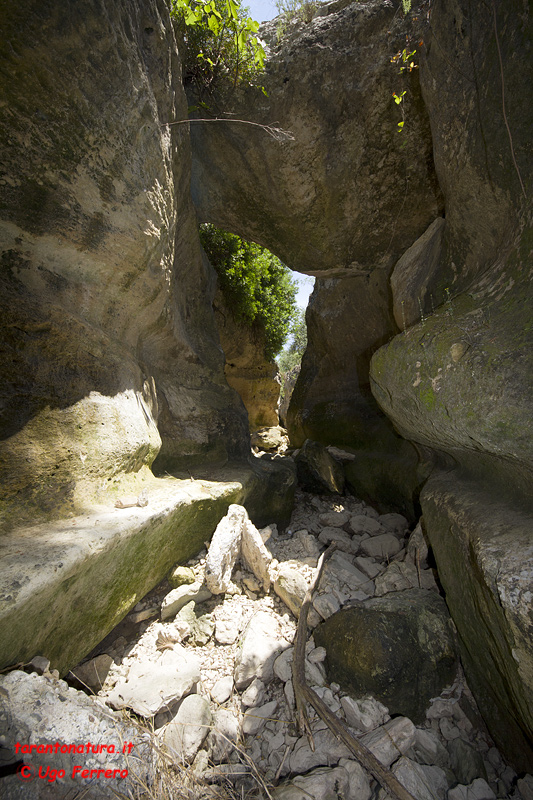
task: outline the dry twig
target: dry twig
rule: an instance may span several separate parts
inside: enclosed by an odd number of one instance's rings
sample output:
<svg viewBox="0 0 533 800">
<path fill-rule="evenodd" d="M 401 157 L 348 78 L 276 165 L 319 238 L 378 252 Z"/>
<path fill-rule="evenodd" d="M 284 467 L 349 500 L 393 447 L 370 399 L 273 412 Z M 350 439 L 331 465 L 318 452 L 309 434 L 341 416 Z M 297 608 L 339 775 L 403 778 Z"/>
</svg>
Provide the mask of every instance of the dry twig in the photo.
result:
<svg viewBox="0 0 533 800">
<path fill-rule="evenodd" d="M 307 636 L 307 618 L 313 594 L 319 583 L 324 565 L 336 548 L 334 542 L 320 557 L 315 578 L 305 596 L 300 612 L 294 647 L 292 667 L 293 685 L 295 696 L 297 717 L 300 728 L 310 739 L 310 745 L 313 750 L 311 731 L 304 704 L 308 702 L 333 733 L 353 754 L 363 767 L 367 769 L 386 791 L 397 800 L 415 800 L 389 769 L 382 764 L 363 744 L 353 737 L 344 723 L 332 713 L 322 700 L 306 682 L 305 673 L 305 648 Z"/>
<path fill-rule="evenodd" d="M 498 33 L 496 10 L 496 4 L 493 0 L 493 19 L 495 38 L 497 47 L 499 62 L 501 81 L 502 105 L 502 110 L 504 121 L 506 127 L 509 140 L 511 154 L 513 162 L 521 187 L 523 195 L 527 198 L 527 195 L 519 168 L 516 160 L 511 131 L 507 117 L 505 103 L 505 85 L 503 67 L 503 62 Z"/>
<path fill-rule="evenodd" d="M 281 142 L 288 141 L 294 141 L 295 137 L 291 132 L 278 127 L 277 123 L 272 123 L 271 125 L 267 125 L 245 120 L 226 118 L 191 118 L 163 124 L 170 126 L 191 123 L 235 123 L 248 125 L 261 128 L 277 141 Z"/>
</svg>

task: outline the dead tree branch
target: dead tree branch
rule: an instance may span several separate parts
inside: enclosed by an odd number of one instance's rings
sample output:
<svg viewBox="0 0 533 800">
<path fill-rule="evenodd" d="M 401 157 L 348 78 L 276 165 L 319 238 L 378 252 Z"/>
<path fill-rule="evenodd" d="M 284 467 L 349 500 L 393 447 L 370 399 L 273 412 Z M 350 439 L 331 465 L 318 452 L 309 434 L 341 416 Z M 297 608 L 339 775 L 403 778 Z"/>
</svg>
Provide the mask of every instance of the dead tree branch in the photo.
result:
<svg viewBox="0 0 533 800">
<path fill-rule="evenodd" d="M 315 578 L 305 596 L 300 612 L 294 647 L 292 673 L 298 723 L 301 731 L 306 733 L 310 741 L 310 747 L 314 749 L 310 727 L 304 703 L 308 702 L 337 738 L 349 749 L 364 768 L 368 770 L 384 789 L 396 800 L 415 800 L 389 769 L 382 764 L 363 744 L 353 737 L 344 723 L 334 715 L 321 699 L 307 683 L 305 676 L 305 649 L 307 637 L 307 618 L 313 594 L 319 583 L 324 565 L 336 548 L 334 543 L 320 557 Z"/>
</svg>

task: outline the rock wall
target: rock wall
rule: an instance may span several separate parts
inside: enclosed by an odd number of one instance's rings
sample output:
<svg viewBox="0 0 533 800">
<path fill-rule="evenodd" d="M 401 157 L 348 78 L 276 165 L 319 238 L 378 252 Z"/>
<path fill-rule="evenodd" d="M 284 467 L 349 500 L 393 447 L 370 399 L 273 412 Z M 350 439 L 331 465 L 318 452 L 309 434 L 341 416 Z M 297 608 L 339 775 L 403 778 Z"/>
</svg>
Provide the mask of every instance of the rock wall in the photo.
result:
<svg viewBox="0 0 533 800">
<path fill-rule="evenodd" d="M 399 257 L 441 212 L 441 197 L 433 168 L 430 129 L 415 71 L 402 77 L 390 57 L 405 46 L 405 31 L 392 3 L 373 0 L 365 3 L 327 4 L 309 25 L 301 24 L 278 43 L 275 21 L 261 28 L 271 47 L 264 84 L 268 97 L 256 86 L 232 98 L 233 116 L 262 124 L 275 123 L 294 137 L 278 141 L 260 128 L 237 123 L 191 124 L 193 198 L 200 218 L 265 245 L 293 269 L 318 277 L 308 313 L 309 343 L 286 422 L 293 442 L 300 445 L 306 437 L 366 452 L 352 479 L 355 489 L 376 503 L 385 489 L 390 494 L 390 505 L 412 514 L 412 496 L 418 484 L 414 451 L 400 441 L 372 398 L 368 381 L 370 355 L 397 330 L 390 307 L 388 277 Z M 391 95 L 407 88 L 405 134 L 398 133 L 399 111 Z M 403 472 L 409 471 L 408 488 L 397 488 L 398 458 Z M 370 462 L 379 474 L 370 483 L 364 479 Z M 390 470 L 383 459 L 385 451 L 392 456 Z"/>
<path fill-rule="evenodd" d="M 419 490 L 418 457 L 412 445 L 399 437 L 391 424 L 383 415 L 371 392 L 369 378 L 370 358 L 377 348 L 391 337 L 395 328 L 389 308 L 387 272 L 377 270 L 367 277 L 317 279 L 306 314 L 308 345 L 302 360 L 302 368 L 292 395 L 287 414 L 287 424 L 293 445 L 301 446 L 306 438 L 350 450 L 355 456 L 347 469 L 348 484 L 356 495 L 372 503 L 383 512 L 397 510 L 414 519 L 416 498 Z"/>
<path fill-rule="evenodd" d="M 482 6 L 456 0 L 451 4 L 439 0 L 432 6 L 431 31 L 421 69 L 421 83 L 432 126 L 436 169 L 445 198 L 446 219 L 439 254 L 432 257 L 434 314 L 426 304 L 421 321 L 383 347 L 373 358 L 371 372 L 373 393 L 403 436 L 432 451 L 435 467 L 420 497 L 423 513 L 449 607 L 462 639 L 464 662 L 493 737 L 523 770 L 533 765 L 533 664 L 531 600 L 533 452 L 531 442 L 533 351 L 531 275 L 531 206 L 527 195 L 531 186 L 530 134 L 532 118 L 529 100 L 531 12 L 520 2 Z M 425 273 L 427 259 L 411 258 L 410 279 L 417 285 Z"/>
<path fill-rule="evenodd" d="M 172 124 L 188 116 L 173 32 L 165 0 L 82 0 L 64 5 L 48 0 L 24 5 L 8 0 L 2 5 L 0 159 L 1 174 L 0 255 L 2 265 L 0 300 L 0 530 L 0 668 L 46 654 L 62 672 L 81 659 L 176 562 L 199 551 L 233 499 L 246 504 L 256 522 L 288 521 L 294 488 L 293 470 L 278 464 L 244 463 L 251 456 L 246 410 L 224 378 L 224 361 L 212 310 L 216 276 L 202 254 L 190 191 L 190 146 L 186 127 Z M 151 466 L 157 474 L 173 471 L 186 479 L 153 477 Z M 217 468 L 230 460 L 239 465 L 222 471 Z"/>
<path fill-rule="evenodd" d="M 280 384 L 277 363 L 266 359 L 264 353 L 265 345 L 261 334 L 249 326 L 237 322 L 225 302 L 221 291 L 217 290 L 214 305 L 216 324 L 225 358 L 224 370 L 227 382 L 240 396 L 248 414 L 249 427 L 252 432 L 264 427 L 273 427 L 279 425 L 278 409 L 280 392 Z"/>
<path fill-rule="evenodd" d="M 338 11 L 338 4 L 330 4 L 309 24 L 296 25 L 293 33 L 277 42 L 276 21 L 263 26 L 260 33 L 268 40 L 271 50 L 262 82 L 268 96 L 257 86 L 232 96 L 233 117 L 267 125 L 276 124 L 294 137 L 278 140 L 260 128 L 238 123 L 191 124 L 193 199 L 200 218 L 266 246 L 292 268 L 317 277 L 367 277 L 377 269 L 388 270 L 437 215 L 440 199 L 432 163 L 429 122 L 420 95 L 416 71 L 404 79 L 389 61 L 406 36 L 392 3 L 371 0 L 365 3 L 355 2 Z M 404 81 L 409 88 L 408 124 L 404 138 L 398 134 L 397 123 L 401 117 L 391 97 Z"/>
<path fill-rule="evenodd" d="M 257 87 L 235 96 L 234 116 L 265 124 L 275 121 L 295 138 L 274 139 L 261 128 L 236 123 L 192 124 L 192 195 L 199 217 L 268 247 L 291 267 L 319 278 L 309 313 L 309 345 L 289 415 L 295 441 L 308 437 L 352 448 L 356 452 L 351 486 L 368 495 L 389 485 L 401 503 L 412 496 L 418 481 L 411 441 L 434 467 L 420 498 L 447 601 L 459 633 L 469 677 L 494 738 L 520 769 L 533 769 L 533 670 L 531 591 L 533 454 L 531 444 L 533 349 L 531 321 L 530 91 L 531 14 L 522 0 L 485 5 L 463 0 L 434 0 L 422 68 L 401 78 L 390 57 L 406 43 L 400 15 L 388 0 L 329 5 L 308 26 L 298 25 L 278 47 L 273 41 L 265 82 L 268 97 Z M 151 466 L 157 471 L 212 466 L 250 453 L 244 406 L 224 380 L 222 353 L 213 320 L 214 275 L 202 257 L 190 193 L 191 165 L 187 126 L 172 125 L 188 115 L 174 40 L 163 0 L 115 0 L 103 9 L 95 0 L 83 0 L 60 9 L 50 0 L 24 6 L 9 0 L 3 5 L 2 82 L 1 339 L 2 353 L 0 469 L 4 529 L 41 519 L 52 539 L 32 554 L 32 531 L 4 539 L 15 557 L 23 547 L 38 585 L 42 554 L 54 565 L 56 539 L 69 539 L 75 572 L 49 571 L 45 606 L 32 606 L 32 621 L 20 638 L 8 624 L 9 659 L 24 658 L 40 625 L 59 655 L 68 637 L 70 609 L 89 592 L 76 525 L 47 523 L 113 501 L 124 488 L 141 488 Z M 105 596 L 98 632 L 126 611 L 159 575 L 145 573 L 147 544 L 134 509 L 129 530 L 132 552 L 114 596 Z M 271 462 L 268 482 L 255 475 L 255 503 L 263 515 L 273 493 L 280 512 L 294 477 Z M 162 569 L 171 557 L 173 528 L 167 511 L 153 512 Z M 29 574 L 25 572 L 2 592 L 6 619 L 16 619 L 15 598 Z M 398 133 L 399 111 L 391 96 L 406 87 L 404 133 Z M 211 515 L 213 496 L 201 486 L 197 513 Z M 41 607 L 50 611 L 62 594 L 64 603 L 43 627 Z M 217 496 L 233 496 L 244 488 L 240 481 Z M 65 664 L 86 644 L 81 633 Z M 111 547 L 98 556 L 118 564 Z M 90 533 L 89 551 L 101 547 Z"/>
<path fill-rule="evenodd" d="M 1 282 L 2 411 L 0 457 L 2 508 L 6 527 L 37 516 L 61 515 L 81 509 L 112 483 L 153 464 L 162 470 L 193 462 L 219 462 L 248 453 L 246 421 L 241 405 L 224 380 L 222 358 L 210 307 L 216 279 L 203 260 L 188 190 L 190 159 L 186 128 L 167 124 L 187 117 L 187 104 L 179 81 L 180 65 L 164 0 L 138 0 L 108 4 L 104 12 L 94 0 L 84 0 L 66 9 L 54 3 L 4 3 L 0 56 L 3 62 L 1 139 L 2 199 L 0 232 Z"/>
<path fill-rule="evenodd" d="M 421 94 L 416 71 L 405 75 L 402 86 L 389 57 L 406 44 L 393 3 L 327 4 L 309 25 L 296 25 L 281 45 L 274 44 L 274 24 L 264 29 L 272 48 L 265 81 L 268 97 L 252 91 L 234 101 L 235 116 L 263 123 L 275 121 L 294 135 L 294 140 L 274 141 L 263 131 L 237 124 L 193 125 L 193 197 L 202 218 L 266 245 L 295 269 L 319 277 L 308 313 L 309 343 L 288 415 L 288 428 L 298 445 L 307 437 L 351 448 L 361 458 L 370 448 L 383 484 L 399 489 L 398 475 L 409 476 L 403 497 L 417 490 L 416 457 L 408 467 L 397 433 L 414 444 L 434 470 L 420 497 L 449 603 L 463 643 L 465 660 L 494 737 L 524 770 L 532 767 L 532 697 L 531 603 L 527 588 L 531 557 L 526 531 L 531 525 L 531 297 L 530 158 L 528 154 L 531 17 L 527 4 L 517 1 L 486 6 L 461 0 L 432 2 L 420 73 Z M 496 546 L 504 520 L 513 512 L 512 557 Z M 406 88 L 404 134 L 397 134 L 398 109 L 390 97 Z M 352 485 L 364 495 L 367 465 L 357 468 Z M 500 508 L 482 525 L 479 518 L 489 496 Z M 395 426 L 382 419 L 372 394 Z"/>
</svg>

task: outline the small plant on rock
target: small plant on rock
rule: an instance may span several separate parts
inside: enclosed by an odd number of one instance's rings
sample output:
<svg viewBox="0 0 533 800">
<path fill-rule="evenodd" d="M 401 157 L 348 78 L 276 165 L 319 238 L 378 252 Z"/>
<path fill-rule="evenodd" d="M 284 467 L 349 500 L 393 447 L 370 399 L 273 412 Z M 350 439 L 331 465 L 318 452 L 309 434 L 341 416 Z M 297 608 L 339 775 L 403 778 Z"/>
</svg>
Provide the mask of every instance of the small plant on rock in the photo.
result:
<svg viewBox="0 0 533 800">
<path fill-rule="evenodd" d="M 315 14 L 319 4 L 314 0 L 276 0 L 275 4 L 279 14 L 283 14 L 287 23 L 297 20 L 307 23 L 311 22 Z"/>
<path fill-rule="evenodd" d="M 184 82 L 193 85 L 201 105 L 208 99 L 212 101 L 214 93 L 225 94 L 241 83 L 252 83 L 263 70 L 265 51 L 257 35 L 259 23 L 253 20 L 235 0 L 170 0 L 170 13 L 175 22 L 182 41 Z"/>
</svg>

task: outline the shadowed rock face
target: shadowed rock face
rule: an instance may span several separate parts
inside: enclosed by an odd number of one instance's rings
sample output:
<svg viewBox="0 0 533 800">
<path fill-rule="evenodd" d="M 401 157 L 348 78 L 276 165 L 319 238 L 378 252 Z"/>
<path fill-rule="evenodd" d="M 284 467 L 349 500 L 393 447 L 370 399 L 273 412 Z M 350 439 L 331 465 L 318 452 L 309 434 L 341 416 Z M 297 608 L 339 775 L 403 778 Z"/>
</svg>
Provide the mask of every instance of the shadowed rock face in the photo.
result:
<svg viewBox="0 0 533 800">
<path fill-rule="evenodd" d="M 533 455 L 531 431 L 533 384 L 531 206 L 525 195 L 531 185 L 530 131 L 531 125 L 529 42 L 531 38 L 531 15 L 522 3 L 496 4 L 496 10 L 458 0 L 450 5 L 439 0 L 432 9 L 432 32 L 421 68 L 421 83 L 432 126 L 436 169 L 445 197 L 446 219 L 440 256 L 432 278 L 437 309 L 376 353 L 370 366 L 373 393 L 402 435 L 432 450 L 438 462 L 421 495 L 422 510 L 450 610 L 458 627 L 469 677 L 494 738 L 521 769 L 533 768 L 533 650 L 531 642 L 531 596 Z M 502 110 L 502 87 L 512 146 Z M 425 264 L 419 260 L 412 268 L 422 274 Z"/>
<path fill-rule="evenodd" d="M 318 279 L 306 313 L 308 345 L 302 361 L 302 369 L 294 390 L 287 414 L 287 426 L 294 444 L 300 447 L 307 438 L 350 449 L 356 456 L 349 468 L 349 485 L 356 495 L 371 502 L 385 512 L 394 509 L 415 518 L 413 499 L 417 494 L 420 481 L 417 475 L 418 457 L 412 445 L 399 437 L 388 419 L 384 417 L 371 392 L 369 378 L 370 359 L 378 346 L 392 337 L 394 328 L 389 307 L 389 290 L 386 271 L 377 269 L 368 279 L 363 277 Z"/>
<path fill-rule="evenodd" d="M 1 140 L 2 202 L 0 230 L 1 276 L 2 417 L 0 433 L 0 479 L 7 523 L 20 521 L 20 509 L 49 513 L 62 503 L 66 512 L 77 509 L 105 483 L 153 464 L 165 470 L 188 461 L 223 461 L 247 451 L 246 418 L 236 395 L 227 387 L 210 305 L 214 289 L 213 272 L 203 261 L 188 190 L 190 158 L 186 130 L 166 124 L 186 116 L 186 102 L 179 82 L 180 66 L 164 0 L 137 0 L 107 4 L 104 12 L 98 3 L 86 0 L 66 8 L 54 3 L 4 3 L 0 55 L 3 63 Z"/>
</svg>

